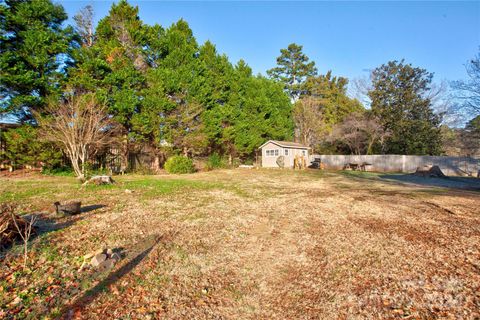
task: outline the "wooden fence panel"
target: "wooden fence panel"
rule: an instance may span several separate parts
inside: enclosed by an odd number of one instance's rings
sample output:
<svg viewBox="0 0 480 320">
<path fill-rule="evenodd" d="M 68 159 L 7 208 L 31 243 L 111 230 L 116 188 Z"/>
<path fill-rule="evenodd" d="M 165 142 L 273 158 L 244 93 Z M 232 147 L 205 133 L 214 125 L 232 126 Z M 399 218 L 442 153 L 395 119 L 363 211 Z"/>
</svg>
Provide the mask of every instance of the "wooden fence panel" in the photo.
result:
<svg viewBox="0 0 480 320">
<path fill-rule="evenodd" d="M 314 158 L 320 158 L 322 162 L 327 169 L 333 169 L 340 170 L 344 168 L 346 164 L 350 163 L 361 164 L 365 163 L 372 164 L 368 167 L 369 171 L 382 172 L 399 172 L 410 173 L 415 172 L 418 167 L 430 166 L 437 165 L 447 175 L 453 176 L 464 175 L 467 173 L 476 174 L 480 168 L 480 159 L 468 157 L 431 156 L 398 155 L 311 155 L 311 161 Z"/>
</svg>

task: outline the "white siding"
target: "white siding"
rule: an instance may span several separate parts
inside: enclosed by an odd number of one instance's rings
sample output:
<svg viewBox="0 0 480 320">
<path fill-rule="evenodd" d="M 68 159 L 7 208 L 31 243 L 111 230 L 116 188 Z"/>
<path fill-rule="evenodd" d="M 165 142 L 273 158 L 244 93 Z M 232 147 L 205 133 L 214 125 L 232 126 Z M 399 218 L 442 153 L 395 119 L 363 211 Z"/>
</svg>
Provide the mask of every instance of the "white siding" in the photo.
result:
<svg viewBox="0 0 480 320">
<path fill-rule="evenodd" d="M 295 156 L 298 155 L 302 155 L 305 151 L 307 161 L 308 163 L 308 150 L 304 149 L 295 148 L 289 147 L 282 147 L 270 142 L 261 148 L 262 152 L 261 154 L 262 158 L 262 167 L 269 168 L 278 168 L 276 161 L 279 156 L 284 156 L 285 160 L 285 168 L 293 168 Z M 278 150 L 278 155 L 271 155 L 270 152 L 267 156 L 267 150 Z M 288 150 L 288 155 L 285 155 L 285 150 Z"/>
</svg>

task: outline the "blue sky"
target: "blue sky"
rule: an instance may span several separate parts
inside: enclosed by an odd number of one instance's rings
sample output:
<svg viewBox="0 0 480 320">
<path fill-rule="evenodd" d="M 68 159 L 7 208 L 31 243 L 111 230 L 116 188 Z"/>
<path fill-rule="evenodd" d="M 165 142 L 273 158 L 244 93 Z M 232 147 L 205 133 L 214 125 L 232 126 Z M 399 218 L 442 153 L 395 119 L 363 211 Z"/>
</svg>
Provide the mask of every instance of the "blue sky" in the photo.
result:
<svg viewBox="0 0 480 320">
<path fill-rule="evenodd" d="M 392 59 L 402 59 L 435 73 L 435 81 L 465 78 L 464 64 L 480 50 L 480 1 L 469 2 L 307 2 L 265 1 L 261 2 L 239 1 L 210 1 L 206 2 L 164 1 L 129 1 L 133 5 L 138 5 L 141 19 L 148 24 L 158 23 L 165 27 L 182 18 L 189 23 L 199 43 L 210 40 L 216 45 L 219 52 L 227 54 L 233 63 L 242 58 L 252 67 L 255 73 L 263 73 L 274 65 L 280 49 L 293 42 L 303 45 L 305 53 L 316 63 L 321 74 L 331 69 L 334 74 L 354 78 L 366 76 L 369 70 Z M 89 3 L 94 6 L 96 21 L 106 15 L 113 1 L 59 1 L 65 8 L 70 18 L 80 9 Z"/>
</svg>

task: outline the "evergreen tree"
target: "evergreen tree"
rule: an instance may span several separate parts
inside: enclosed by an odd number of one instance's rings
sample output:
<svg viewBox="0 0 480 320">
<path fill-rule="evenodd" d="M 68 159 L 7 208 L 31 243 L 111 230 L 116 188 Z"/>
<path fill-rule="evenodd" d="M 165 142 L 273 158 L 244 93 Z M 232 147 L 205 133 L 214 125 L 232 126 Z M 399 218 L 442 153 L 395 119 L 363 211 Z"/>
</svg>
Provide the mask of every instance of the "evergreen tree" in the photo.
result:
<svg viewBox="0 0 480 320">
<path fill-rule="evenodd" d="M 259 146 L 267 140 L 271 139 L 280 140 L 289 140 L 293 138 L 293 131 L 292 108 L 289 97 L 284 93 L 281 85 L 261 76 L 254 77 L 246 77 L 240 81 L 239 99 L 240 105 L 240 113 L 235 128 L 235 147 L 240 157 L 246 157 L 253 154 Z"/>
<path fill-rule="evenodd" d="M 321 111 L 323 119 L 329 131 L 332 127 L 332 126 L 342 121 L 348 115 L 355 112 L 360 112 L 364 110 L 362 104 L 356 99 L 348 98 L 347 91 L 348 79 L 343 77 L 338 77 L 332 76 L 332 72 L 328 71 L 325 75 L 321 75 L 314 77 L 310 77 L 305 84 L 305 92 L 304 96 L 316 99 Z"/>
<path fill-rule="evenodd" d="M 126 132 L 130 133 L 132 128 L 131 119 L 140 107 L 142 98 L 140 92 L 145 86 L 145 78 L 144 73 L 148 67 L 147 60 L 145 56 L 144 47 L 147 43 L 148 35 L 148 28 L 143 24 L 138 15 L 138 7 L 133 7 L 123 0 L 117 4 L 113 4 L 108 15 L 99 22 L 96 31 L 97 45 L 110 70 L 104 78 L 101 90 L 103 90 L 103 99 L 108 102 L 110 111 L 118 122 L 124 126 Z"/>
<path fill-rule="evenodd" d="M 63 28 L 62 24 L 68 18 L 61 5 L 54 4 L 49 0 L 7 0 L 0 3 L 0 94 L 2 98 L 0 106 L 0 113 L 8 113 L 16 115 L 20 120 L 33 120 L 32 111 L 41 111 L 45 105 L 45 98 L 49 95 L 56 93 L 59 86 L 64 79 L 63 68 L 63 62 L 67 61 L 71 48 L 74 43 L 74 35 L 73 28 L 69 27 Z"/>
<path fill-rule="evenodd" d="M 149 137 L 148 139 L 159 149 L 161 142 L 166 142 L 185 154 L 197 154 L 203 152 L 208 141 L 204 135 L 204 126 L 202 122 L 202 117 L 205 107 L 203 103 L 204 91 L 204 71 L 198 58 L 199 48 L 192 31 L 185 21 L 180 20 L 169 28 L 151 43 L 150 49 L 152 54 L 154 68 L 149 69 L 147 73 L 147 87 L 143 93 L 144 99 L 139 112 L 135 115 L 134 122 L 136 131 Z"/>
<path fill-rule="evenodd" d="M 374 114 L 378 116 L 385 130 L 391 132 L 386 144 L 386 152 L 396 154 L 435 155 L 441 153 L 441 136 L 439 126 L 441 117 L 433 112 L 432 103 L 428 96 L 433 75 L 424 69 L 414 67 L 410 64 L 406 64 L 402 61 L 391 61 L 375 69 L 372 73 L 372 89 L 368 94 L 371 100 L 371 107 Z"/>
<path fill-rule="evenodd" d="M 200 58 L 205 69 L 205 90 L 204 101 L 206 108 L 203 118 L 205 125 L 206 132 L 210 142 L 210 149 L 221 154 L 227 154 L 231 160 L 236 154 L 236 150 L 234 146 L 234 127 L 237 120 L 239 109 L 238 99 L 235 99 L 238 88 L 237 84 L 239 77 L 238 73 L 231 64 L 225 55 L 219 55 L 212 43 L 206 42 L 200 49 Z M 244 66 L 244 61 L 240 63 Z"/>
<path fill-rule="evenodd" d="M 10 161 L 13 166 L 26 166 L 24 165 L 36 166 L 40 165 L 45 168 L 52 168 L 60 165 L 63 157 L 61 150 L 58 146 L 52 143 L 43 141 L 38 134 L 38 129 L 30 125 L 26 124 L 19 127 L 5 131 L 0 138 L 6 140 L 6 149 L 2 151 L 4 157 Z"/>
<path fill-rule="evenodd" d="M 277 59 L 277 67 L 271 69 L 267 71 L 268 75 L 275 80 L 281 82 L 293 102 L 295 102 L 305 90 L 305 82 L 307 78 L 316 75 L 317 70 L 313 61 L 310 62 L 308 57 L 302 52 L 303 47 L 292 42 L 286 49 L 281 49 L 281 54 Z"/>
</svg>

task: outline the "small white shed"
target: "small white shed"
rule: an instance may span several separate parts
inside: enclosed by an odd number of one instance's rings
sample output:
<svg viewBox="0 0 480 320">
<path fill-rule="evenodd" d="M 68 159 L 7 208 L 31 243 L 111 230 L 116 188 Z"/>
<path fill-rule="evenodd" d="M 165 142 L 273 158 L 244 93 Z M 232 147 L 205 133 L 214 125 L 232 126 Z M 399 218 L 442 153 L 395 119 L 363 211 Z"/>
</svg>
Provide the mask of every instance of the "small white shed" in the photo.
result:
<svg viewBox="0 0 480 320">
<path fill-rule="evenodd" d="M 271 168 L 277 168 L 281 167 L 282 162 L 284 168 L 293 168 L 295 156 L 296 158 L 303 157 L 308 165 L 309 163 L 309 150 L 310 148 L 299 143 L 283 141 L 270 140 L 265 143 L 258 148 L 261 150 L 261 161 L 262 167 Z"/>
</svg>

